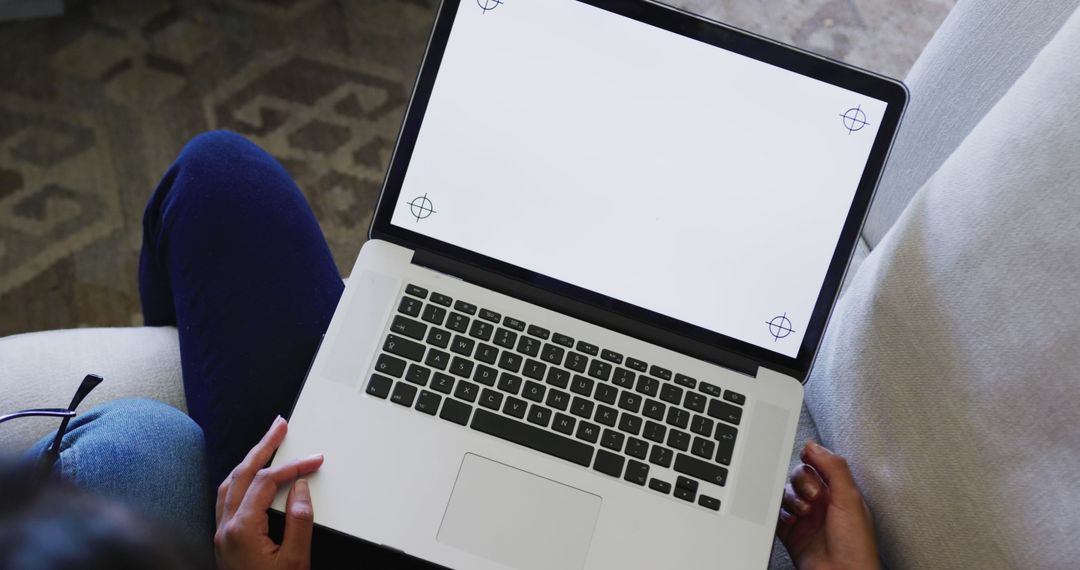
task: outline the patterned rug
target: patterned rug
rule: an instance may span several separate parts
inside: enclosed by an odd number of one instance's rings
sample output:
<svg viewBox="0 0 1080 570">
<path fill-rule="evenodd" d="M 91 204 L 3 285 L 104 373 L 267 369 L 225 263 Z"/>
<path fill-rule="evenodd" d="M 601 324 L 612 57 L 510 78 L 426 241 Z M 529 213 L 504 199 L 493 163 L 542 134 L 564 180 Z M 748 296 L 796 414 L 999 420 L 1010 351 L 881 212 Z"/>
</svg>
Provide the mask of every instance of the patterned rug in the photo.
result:
<svg viewBox="0 0 1080 570">
<path fill-rule="evenodd" d="M 69 2 L 67 15 L 56 19 L 0 24 L 0 335 L 55 328 L 141 324 L 136 278 L 142 208 L 162 172 L 187 140 L 206 129 L 230 129 L 248 136 L 281 160 L 310 200 L 339 266 L 347 272 L 362 244 L 438 0 L 97 0 Z M 956 0 L 679 0 L 680 7 L 896 77 L 903 77 Z"/>
</svg>

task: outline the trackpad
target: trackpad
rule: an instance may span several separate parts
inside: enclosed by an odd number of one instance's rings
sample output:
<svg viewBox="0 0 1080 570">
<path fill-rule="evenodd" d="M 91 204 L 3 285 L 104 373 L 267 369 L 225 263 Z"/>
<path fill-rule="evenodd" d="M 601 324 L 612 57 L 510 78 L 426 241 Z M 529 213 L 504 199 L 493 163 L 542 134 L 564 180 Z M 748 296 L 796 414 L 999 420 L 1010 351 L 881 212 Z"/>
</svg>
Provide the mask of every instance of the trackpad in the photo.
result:
<svg viewBox="0 0 1080 570">
<path fill-rule="evenodd" d="M 585 564 L 602 501 L 600 497 L 473 454 L 466 454 L 438 534 L 439 541 L 510 567 L 525 570 L 560 568 L 581 569 Z"/>
</svg>

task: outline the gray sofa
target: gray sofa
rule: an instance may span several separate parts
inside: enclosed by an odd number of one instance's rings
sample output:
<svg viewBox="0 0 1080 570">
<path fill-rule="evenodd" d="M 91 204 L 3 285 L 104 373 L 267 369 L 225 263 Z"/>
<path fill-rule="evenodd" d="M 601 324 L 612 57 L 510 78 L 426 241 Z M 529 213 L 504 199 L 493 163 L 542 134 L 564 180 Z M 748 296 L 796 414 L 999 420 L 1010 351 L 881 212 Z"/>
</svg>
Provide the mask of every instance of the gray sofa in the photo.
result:
<svg viewBox="0 0 1080 570">
<path fill-rule="evenodd" d="M 873 510 L 885 560 L 889 566 L 921 568 L 1066 568 L 1080 560 L 1080 516 L 1069 513 L 1080 493 L 1080 414 L 1069 405 L 1080 393 L 1080 186 L 1080 70 L 1073 61 L 1080 52 L 1080 0 L 1017 2 L 1006 0 L 961 0 L 907 78 L 913 99 L 807 390 L 797 444 L 814 437 L 847 456 Z M 43 332 L 0 339 L 0 410 L 64 404 L 85 372 L 98 372 L 108 379 L 84 406 L 123 396 L 146 396 L 185 409 L 175 329 L 129 328 Z M 0 427 L 0 449 L 21 449 L 56 425 L 34 420 Z M 777 550 L 774 567 L 791 566 L 784 553 Z"/>
</svg>

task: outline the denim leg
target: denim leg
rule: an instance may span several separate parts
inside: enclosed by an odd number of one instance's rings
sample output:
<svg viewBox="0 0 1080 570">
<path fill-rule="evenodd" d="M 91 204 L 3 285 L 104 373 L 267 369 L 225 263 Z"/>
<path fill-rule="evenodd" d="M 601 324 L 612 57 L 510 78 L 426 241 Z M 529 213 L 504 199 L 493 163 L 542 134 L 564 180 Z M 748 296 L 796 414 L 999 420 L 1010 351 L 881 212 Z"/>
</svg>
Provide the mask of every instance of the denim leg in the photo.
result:
<svg viewBox="0 0 1080 570">
<path fill-rule="evenodd" d="M 205 506 L 211 504 L 201 429 L 191 418 L 166 404 L 146 399 L 126 399 L 107 403 L 79 415 L 70 423 L 61 445 L 61 453 L 54 470 L 63 478 L 96 494 L 119 500 L 140 514 L 185 534 L 194 541 L 206 544 L 213 532 L 213 521 L 209 510 Z M 27 453 L 27 459 L 38 459 L 52 443 L 53 434 L 37 442 Z"/>
<path fill-rule="evenodd" d="M 269 428 L 276 414 L 286 416 L 294 403 L 306 371 L 343 291 L 343 284 L 315 217 L 296 184 L 273 158 L 240 135 L 214 131 L 194 138 L 183 150 L 157 187 L 144 214 L 144 239 L 140 268 L 140 289 L 147 325 L 176 325 L 179 332 L 183 377 L 189 413 L 204 431 L 212 488 L 216 487 Z"/>
</svg>

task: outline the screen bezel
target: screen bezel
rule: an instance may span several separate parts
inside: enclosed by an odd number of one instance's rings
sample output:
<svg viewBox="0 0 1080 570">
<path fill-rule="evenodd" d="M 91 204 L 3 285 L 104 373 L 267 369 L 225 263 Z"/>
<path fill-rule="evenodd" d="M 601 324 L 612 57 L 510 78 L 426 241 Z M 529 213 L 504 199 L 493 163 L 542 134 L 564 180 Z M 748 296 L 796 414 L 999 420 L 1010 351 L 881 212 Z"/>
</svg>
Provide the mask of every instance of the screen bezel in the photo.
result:
<svg viewBox="0 0 1080 570">
<path fill-rule="evenodd" d="M 762 365 L 805 381 L 820 342 L 887 158 L 908 99 L 907 89 L 902 83 L 649 0 L 574 0 L 723 49 L 880 100 L 888 105 L 846 220 L 797 356 L 791 357 L 688 323 L 393 225 L 392 218 L 461 0 L 444 0 L 437 15 L 427 50 L 388 171 L 369 233 L 370 238 L 385 240 L 411 249 L 436 255 L 539 288 L 551 294 L 570 298 L 665 331 L 752 359 Z"/>
</svg>

